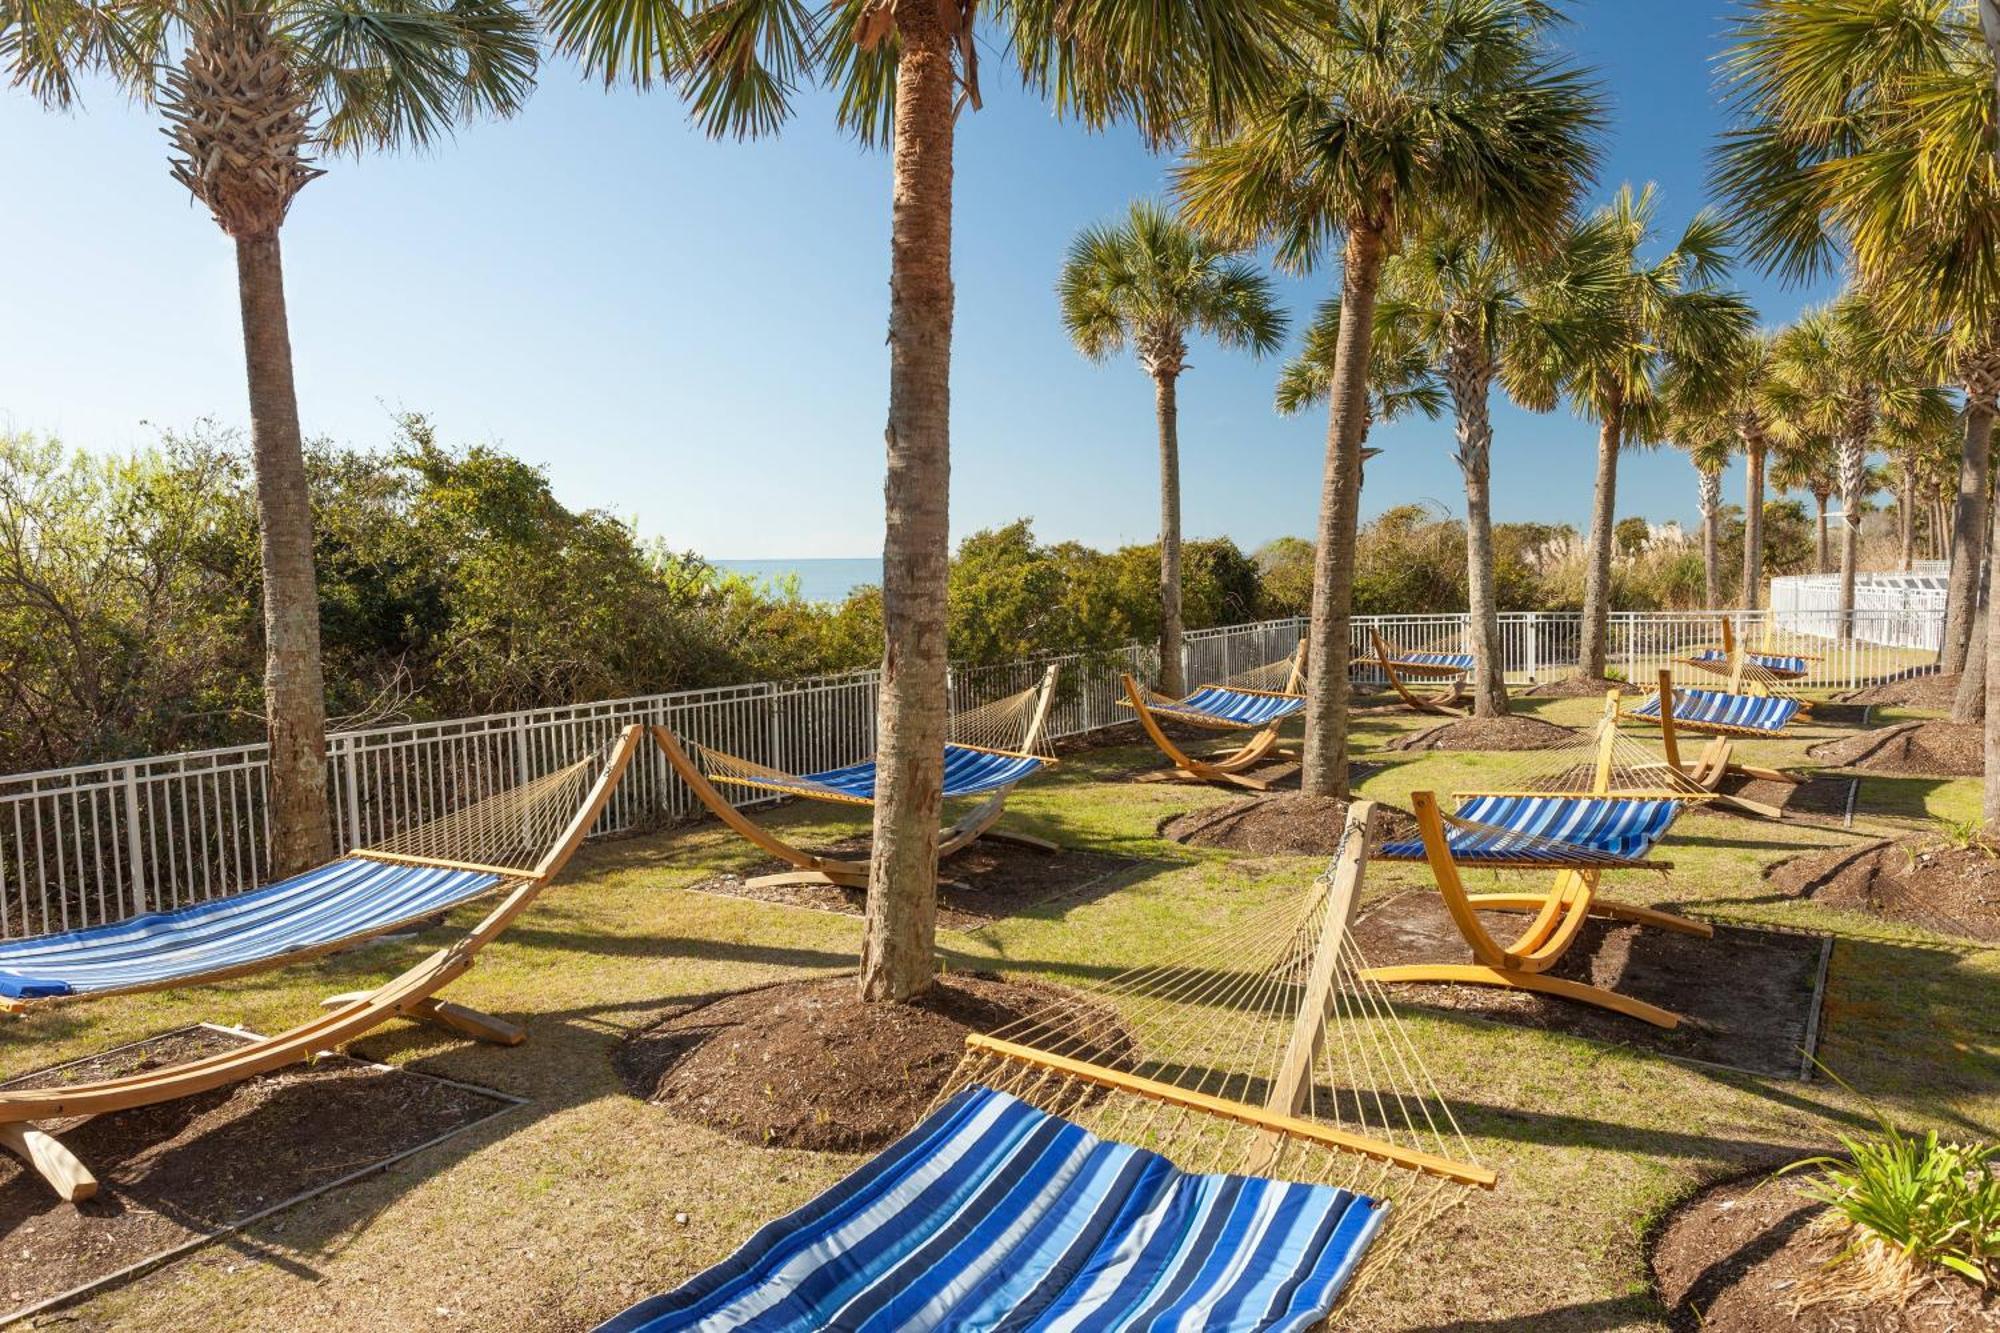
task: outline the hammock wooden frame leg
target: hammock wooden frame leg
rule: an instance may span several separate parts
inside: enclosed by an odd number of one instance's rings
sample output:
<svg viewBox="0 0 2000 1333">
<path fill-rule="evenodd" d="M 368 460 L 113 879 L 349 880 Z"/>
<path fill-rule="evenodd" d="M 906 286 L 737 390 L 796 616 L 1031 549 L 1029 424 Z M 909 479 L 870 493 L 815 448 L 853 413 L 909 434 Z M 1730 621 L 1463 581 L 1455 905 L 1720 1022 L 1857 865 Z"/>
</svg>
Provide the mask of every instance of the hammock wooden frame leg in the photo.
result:
<svg viewBox="0 0 2000 1333">
<path fill-rule="evenodd" d="M 470 969 L 480 951 L 506 930 L 558 874 L 588 834 L 624 774 L 642 738 L 641 726 L 626 726 L 585 799 L 556 842 L 527 877 L 519 876 L 502 898 L 464 938 L 440 950 L 374 990 L 335 997 L 329 1012 L 284 1032 L 184 1064 L 91 1083 L 36 1089 L 0 1090 L 0 1146 L 15 1152 L 64 1199 L 74 1202 L 92 1197 L 98 1184 L 87 1168 L 38 1122 L 87 1117 L 180 1099 L 333 1052 L 399 1016 L 426 1019 L 490 1041 L 485 1032 L 520 1031 L 510 1023 L 434 999 L 435 993 Z M 287 954 L 272 966 L 289 965 L 296 957 Z"/>
<path fill-rule="evenodd" d="M 1739 763 L 1734 760 L 1732 743 L 1727 734 L 1714 734 L 1693 763 L 1684 763 L 1679 755 L 1678 732 L 1689 727 L 1673 717 L 1674 690 L 1671 669 L 1663 669 L 1658 672 L 1658 694 L 1661 704 L 1658 717 L 1644 719 L 1659 726 L 1663 748 L 1669 764 L 1685 773 L 1713 795 L 1717 804 L 1772 820 L 1783 820 L 1783 810 L 1777 806 L 1721 791 L 1721 783 L 1730 775 L 1800 785 L 1807 781 L 1804 776 L 1766 767 Z"/>
<path fill-rule="evenodd" d="M 1455 668 L 1424 668 L 1394 662 L 1389 646 L 1372 627 L 1369 632 L 1379 667 L 1392 689 L 1408 708 L 1419 712 L 1456 718 L 1468 717 L 1467 709 L 1457 706 L 1471 698 L 1467 683 L 1469 673 Z M 1429 693 L 1421 693 L 1404 680 L 1405 676 L 1428 678 L 1439 687 Z"/>
<path fill-rule="evenodd" d="M 1419 790 L 1411 796 L 1427 859 L 1448 914 L 1475 956 L 1472 964 L 1414 964 L 1369 968 L 1362 977 L 1386 983 L 1431 983 L 1487 985 L 1542 992 L 1617 1012 L 1667 1029 L 1678 1027 L 1680 1017 L 1667 1010 L 1600 987 L 1545 975 L 1575 943 L 1586 921 L 1595 915 L 1712 938 L 1712 925 L 1670 913 L 1597 898 L 1600 870 L 1567 868 L 1558 871 L 1546 894 L 1471 894 L 1466 890 L 1450 849 L 1436 794 Z M 1513 942 L 1502 945 L 1479 919 L 1481 909 L 1533 912 L 1528 925 Z M 1600 755 L 1598 789 L 1603 790 L 1616 731 L 1607 725 Z"/>
<path fill-rule="evenodd" d="M 1269 791 L 1272 782 L 1246 771 L 1277 757 L 1284 757 L 1289 753 L 1280 749 L 1281 720 L 1259 729 L 1238 748 L 1219 758 L 1199 759 L 1191 755 L 1169 737 L 1146 700 L 1145 691 L 1130 673 L 1121 676 L 1127 698 L 1148 738 L 1173 763 L 1171 768 L 1142 775 L 1141 781 L 1179 780 L 1238 786 L 1258 792 Z"/>
</svg>

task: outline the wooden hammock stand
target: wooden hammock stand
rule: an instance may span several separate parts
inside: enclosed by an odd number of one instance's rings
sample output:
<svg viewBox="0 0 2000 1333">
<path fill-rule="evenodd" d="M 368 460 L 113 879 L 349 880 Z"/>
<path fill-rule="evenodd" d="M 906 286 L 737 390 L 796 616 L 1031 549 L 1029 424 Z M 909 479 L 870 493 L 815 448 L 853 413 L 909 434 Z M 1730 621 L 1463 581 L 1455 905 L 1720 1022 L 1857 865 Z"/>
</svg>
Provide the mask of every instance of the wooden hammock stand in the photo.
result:
<svg viewBox="0 0 2000 1333">
<path fill-rule="evenodd" d="M 1126 699 L 1141 725 L 1156 747 L 1170 760 L 1173 767 L 1141 775 L 1140 782 L 1179 780 L 1238 786 L 1260 792 L 1269 790 L 1270 782 L 1247 772 L 1271 759 L 1297 759 L 1297 753 L 1280 748 L 1281 718 L 1266 724 L 1235 749 L 1217 758 L 1197 759 L 1168 736 L 1147 697 L 1144 687 L 1128 672 L 1121 677 Z M 1306 644 L 1303 639 L 1291 655 L 1289 673 L 1282 691 L 1257 690 L 1227 685 L 1237 693 L 1278 697 L 1298 696 L 1304 684 Z M 1220 723 L 1204 723 L 1194 717 L 1171 715 L 1170 720 L 1217 730 L 1240 730 Z"/>
</svg>

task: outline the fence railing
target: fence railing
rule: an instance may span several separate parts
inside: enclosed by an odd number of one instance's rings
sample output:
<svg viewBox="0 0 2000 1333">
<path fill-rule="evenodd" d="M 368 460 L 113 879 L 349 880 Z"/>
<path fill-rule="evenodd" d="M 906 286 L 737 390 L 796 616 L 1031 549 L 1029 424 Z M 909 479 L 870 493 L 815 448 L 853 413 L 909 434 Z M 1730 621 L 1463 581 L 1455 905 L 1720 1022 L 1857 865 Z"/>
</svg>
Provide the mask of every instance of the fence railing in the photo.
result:
<svg viewBox="0 0 2000 1333">
<path fill-rule="evenodd" d="M 90 926 L 236 892 L 268 880 L 265 747 L 249 745 L 0 777 L 0 938 Z M 328 778 L 337 850 L 360 847 L 566 764 L 629 723 L 662 724 L 698 743 L 799 773 L 862 761 L 874 748 L 878 673 L 861 672 L 775 683 L 766 682 L 339 733 L 329 737 Z M 1048 724 L 1052 740 L 1085 734 L 1130 720 L 1119 706 L 1121 670 L 1152 679 L 1158 661 L 1152 647 L 1131 646 L 1103 658 L 1055 657 L 953 671 L 954 708 L 989 702 L 1035 684 L 1052 660 L 1066 667 Z M 1675 657 L 1716 641 L 1717 613 L 1617 613 L 1611 618 L 1610 653 L 1615 671 L 1643 684 Z M 1874 641 L 1866 611 L 1845 643 L 1780 630 L 1773 646 L 1816 656 L 1807 687 L 1852 685 L 1927 664 L 1930 654 Z M 1290 654 L 1307 627 L 1294 619 L 1191 632 L 1184 639 L 1185 675 L 1190 681 L 1219 680 Z M 1502 617 L 1502 659 L 1509 682 L 1547 681 L 1573 674 L 1581 623 L 1576 613 L 1508 613 Z M 695 803 L 656 751 L 645 749 L 594 830 L 600 834 L 643 827 L 690 813 Z M 1356 618 L 1352 637 L 1357 664 L 1368 651 L 1371 627 L 1401 650 L 1463 644 L 1467 617 L 1450 614 Z M 1752 647 L 1764 641 L 1761 617 L 1738 615 L 1739 630 Z"/>
</svg>

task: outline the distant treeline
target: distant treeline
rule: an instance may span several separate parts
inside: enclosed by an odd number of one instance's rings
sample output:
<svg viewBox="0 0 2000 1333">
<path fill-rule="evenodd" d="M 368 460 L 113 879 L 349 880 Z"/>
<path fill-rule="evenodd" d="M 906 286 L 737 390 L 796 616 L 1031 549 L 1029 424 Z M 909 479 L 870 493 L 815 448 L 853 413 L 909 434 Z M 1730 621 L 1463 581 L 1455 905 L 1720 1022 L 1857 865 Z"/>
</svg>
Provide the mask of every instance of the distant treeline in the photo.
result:
<svg viewBox="0 0 2000 1333">
<path fill-rule="evenodd" d="M 873 666 L 881 654 L 880 590 L 864 587 L 838 606 L 805 602 L 790 584 L 757 583 L 637 536 L 613 515 L 564 507 L 541 470 L 489 447 L 447 448 L 421 417 L 407 417 L 386 452 L 316 444 L 309 450 L 329 708 L 335 726 L 445 717 Z M 233 434 L 200 427 L 134 457 L 106 459 L 26 436 L 0 436 L 0 773 L 255 740 L 263 735 L 260 575 L 250 463 Z M 1103 553 L 1073 542 L 1043 543 L 1026 520 L 966 537 L 951 564 L 950 651 L 959 662 L 1000 662 L 1047 650 L 1100 652 L 1157 637 L 1157 551 L 1149 544 Z M 1420 508 L 1396 508 L 1367 527 L 1360 543 L 1355 610 L 1360 614 L 1464 609 L 1463 526 Z M 1189 630 L 1308 613 L 1313 549 L 1283 538 L 1251 554 L 1222 538 L 1186 545 L 1183 600 Z M 1567 609 L 1580 601 L 1582 548 L 1573 529 L 1503 524 L 1496 530 L 1503 609 Z M 1622 606 L 1696 605 L 1701 589 L 1700 551 L 1691 541 L 1661 542 L 1640 523 L 1619 567 Z M 1768 526 L 1776 572 L 1804 563 L 1811 549 L 1803 509 Z"/>
</svg>

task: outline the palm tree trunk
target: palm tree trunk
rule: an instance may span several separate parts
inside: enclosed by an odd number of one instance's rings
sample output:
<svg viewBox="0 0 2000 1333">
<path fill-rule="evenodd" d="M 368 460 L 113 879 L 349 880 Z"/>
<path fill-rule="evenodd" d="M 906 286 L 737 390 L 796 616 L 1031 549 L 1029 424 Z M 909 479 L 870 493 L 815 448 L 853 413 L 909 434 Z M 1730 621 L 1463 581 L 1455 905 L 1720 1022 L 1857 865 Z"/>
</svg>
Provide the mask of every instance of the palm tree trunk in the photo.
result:
<svg viewBox="0 0 2000 1333">
<path fill-rule="evenodd" d="M 1615 518 L 1616 473 L 1623 426 L 1623 395 L 1615 390 L 1602 407 L 1597 456 L 1594 499 L 1588 543 L 1583 603 L 1579 668 L 1587 678 L 1603 678 L 1608 664 L 1608 631 Z"/>
<path fill-rule="evenodd" d="M 1506 716 L 1511 710 L 1506 688 L 1495 584 L 1490 488 L 1490 450 L 1492 435 L 1488 398 L 1490 376 L 1465 372 L 1449 378 L 1454 398 L 1459 463 L 1462 469 L 1467 501 L 1467 557 L 1469 625 L 1475 668 L 1473 715 L 1481 718 Z"/>
<path fill-rule="evenodd" d="M 1908 466 L 1907 459 L 1901 475 L 1898 498 L 1900 561 L 1900 572 L 1909 573 L 1914 569 L 1915 552 L 1917 487 L 1914 470 Z"/>
<path fill-rule="evenodd" d="M 304 462 L 278 236 L 275 232 L 235 238 L 260 530 L 266 660 L 264 687 L 269 755 L 270 870 L 280 878 L 329 860 L 333 847 L 327 797 L 324 684 L 320 648 L 320 615 L 314 563 L 312 512 Z"/>
<path fill-rule="evenodd" d="M 890 367 L 883 592 L 885 644 L 878 715 L 876 803 L 859 981 L 864 1001 L 904 1001 L 933 984 L 937 850 L 947 709 L 946 593 L 948 564 L 949 378 L 954 302 L 951 268 L 954 79 L 950 40 L 933 5 L 899 6 L 895 19 L 903 42 L 898 64 L 893 148 Z"/>
<path fill-rule="evenodd" d="M 1361 470 L 1361 442 L 1366 426 L 1366 396 L 1374 312 L 1385 245 L 1379 231 L 1353 227 L 1345 246 L 1341 309 L 1320 510 L 1309 648 L 1305 739 L 1300 786 L 1305 795 L 1344 797 L 1348 794 L 1347 738 L 1353 569 Z"/>
<path fill-rule="evenodd" d="M 1950 718 L 1954 722 L 1970 724 L 1982 722 L 1986 714 L 1986 680 L 1988 668 L 1988 652 L 1987 643 L 1990 615 L 1990 588 L 1982 587 L 1976 609 L 1966 662 L 1955 692 Z"/>
<path fill-rule="evenodd" d="M 1742 589 L 1740 603 L 1744 610 L 1756 610 L 1761 606 L 1763 551 L 1763 502 L 1765 487 L 1766 442 L 1761 435 L 1746 436 L 1746 486 Z"/>
<path fill-rule="evenodd" d="M 1722 604 L 1719 540 L 1717 517 L 1720 505 L 1721 479 L 1719 472 L 1702 471 L 1698 475 L 1698 499 L 1702 522 L 1702 540 L 1704 571 L 1704 609 L 1720 609 Z"/>
<path fill-rule="evenodd" d="M 1988 499 L 1993 408 L 1989 399 L 1968 396 L 1965 412 L 1957 491 L 1952 515 L 1946 614 L 1940 664 L 1944 673 L 1962 672 L 1969 651 L 1972 625 L 1972 611 L 1978 600 L 1977 588 L 1986 561 L 1983 543 L 1988 523 Z"/>
<path fill-rule="evenodd" d="M 1181 492 L 1178 454 L 1176 376 L 1163 374 L 1155 377 L 1156 413 L 1160 459 L 1160 589 L 1161 617 L 1159 641 L 1161 690 L 1170 696 L 1179 697 L 1187 691 L 1182 667 L 1181 522 Z"/>
<path fill-rule="evenodd" d="M 1864 495 L 1867 444 L 1865 433 L 1843 436 L 1838 451 L 1838 478 L 1843 506 L 1839 592 L 1839 603 L 1842 641 L 1853 637 L 1861 512 Z"/>
<path fill-rule="evenodd" d="M 1830 548 L 1827 510 L 1829 492 L 1815 491 L 1814 496 L 1817 508 L 1815 573 L 1823 575 L 1831 571 Z"/>
</svg>

